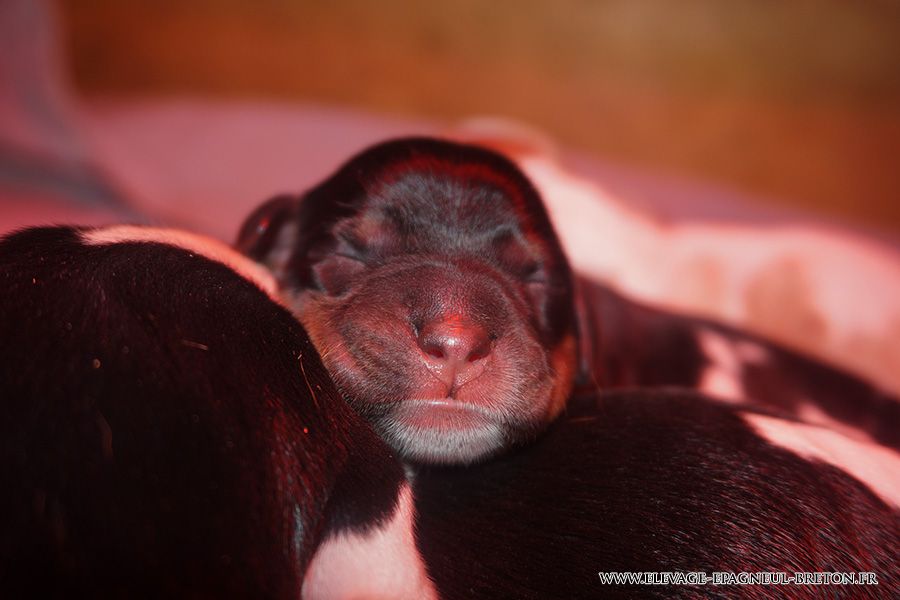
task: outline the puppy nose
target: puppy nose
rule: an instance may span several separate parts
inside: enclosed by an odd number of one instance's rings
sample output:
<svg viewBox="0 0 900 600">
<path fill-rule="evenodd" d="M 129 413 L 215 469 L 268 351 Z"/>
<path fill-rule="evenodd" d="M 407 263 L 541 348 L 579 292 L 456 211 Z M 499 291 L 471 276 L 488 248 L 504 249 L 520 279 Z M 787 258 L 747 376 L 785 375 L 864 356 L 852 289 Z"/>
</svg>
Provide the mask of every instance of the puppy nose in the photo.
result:
<svg viewBox="0 0 900 600">
<path fill-rule="evenodd" d="M 465 382 L 457 379 L 468 380 L 481 371 L 478 361 L 491 353 L 491 340 L 486 328 L 454 316 L 450 316 L 431 321 L 420 329 L 417 340 L 419 346 L 428 358 L 428 362 L 433 371 L 439 370 L 438 377 L 449 384 L 455 382 L 460 384 Z"/>
</svg>

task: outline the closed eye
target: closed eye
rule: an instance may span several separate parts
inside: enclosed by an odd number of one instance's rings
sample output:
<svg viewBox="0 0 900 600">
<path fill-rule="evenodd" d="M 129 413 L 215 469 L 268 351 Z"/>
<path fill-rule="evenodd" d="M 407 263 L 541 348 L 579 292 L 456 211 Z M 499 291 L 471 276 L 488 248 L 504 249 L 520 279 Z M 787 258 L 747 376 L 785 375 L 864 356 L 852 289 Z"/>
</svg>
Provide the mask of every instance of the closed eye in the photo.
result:
<svg viewBox="0 0 900 600">
<path fill-rule="evenodd" d="M 339 257 L 339 258 L 357 262 L 362 263 L 364 266 L 366 263 L 365 259 L 360 256 L 341 252 L 332 254 L 333 257 Z"/>
<path fill-rule="evenodd" d="M 539 284 L 546 285 L 549 281 L 546 270 L 543 264 L 535 263 L 534 265 L 530 265 L 520 277 L 522 281 L 528 284 Z"/>
<path fill-rule="evenodd" d="M 496 237 L 493 241 L 494 250 L 498 259 L 507 272 L 523 283 L 540 283 L 546 280 L 539 253 L 525 241 L 522 237 L 511 232 L 504 232 Z"/>
<path fill-rule="evenodd" d="M 363 272 L 368 265 L 358 257 L 342 253 L 329 255 L 316 263 L 312 269 L 314 276 L 319 288 L 330 295 L 339 295 L 345 292 L 354 277 Z"/>
</svg>

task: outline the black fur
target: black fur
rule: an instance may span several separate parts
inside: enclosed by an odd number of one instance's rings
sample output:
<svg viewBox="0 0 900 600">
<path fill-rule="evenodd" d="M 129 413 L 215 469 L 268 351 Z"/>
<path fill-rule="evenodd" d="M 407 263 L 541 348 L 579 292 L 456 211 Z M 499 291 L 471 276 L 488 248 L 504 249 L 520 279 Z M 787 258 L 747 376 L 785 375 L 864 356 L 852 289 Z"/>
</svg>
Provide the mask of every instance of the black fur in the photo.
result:
<svg viewBox="0 0 900 600">
<path fill-rule="evenodd" d="M 893 598 L 899 591 L 896 577 L 900 535 L 899 515 L 852 477 L 837 468 L 806 460 L 764 441 L 747 426 L 735 409 L 686 392 L 631 391 L 578 398 L 540 440 L 501 459 L 468 468 L 423 468 L 414 478 L 417 501 L 419 546 L 443 598 L 775 598 Z M 600 584 L 598 571 L 775 572 L 876 572 L 879 586 L 830 587 L 712 586 L 608 586 Z"/>
<path fill-rule="evenodd" d="M 294 319 L 252 284 L 223 265 L 178 248 L 154 243 L 83 244 L 73 228 L 44 228 L 17 233 L 0 242 L 0 382 L 0 593 L 3 597 L 298 598 L 305 568 L 321 537 L 332 530 L 369 527 L 392 512 L 403 469 L 370 428 L 342 403 L 308 338 Z"/>
</svg>

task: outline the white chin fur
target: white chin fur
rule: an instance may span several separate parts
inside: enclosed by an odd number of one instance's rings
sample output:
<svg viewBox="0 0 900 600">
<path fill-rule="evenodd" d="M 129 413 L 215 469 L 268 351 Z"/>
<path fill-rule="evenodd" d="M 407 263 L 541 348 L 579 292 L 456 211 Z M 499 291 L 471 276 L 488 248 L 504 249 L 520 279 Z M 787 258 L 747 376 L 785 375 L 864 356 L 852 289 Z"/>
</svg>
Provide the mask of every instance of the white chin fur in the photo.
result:
<svg viewBox="0 0 900 600">
<path fill-rule="evenodd" d="M 403 423 L 393 422 L 387 427 L 379 428 L 382 434 L 391 446 L 395 448 L 405 459 L 421 463 L 449 465 L 454 464 L 470 464 L 486 458 L 503 447 L 505 439 L 502 428 L 499 424 L 491 423 L 463 429 L 446 430 L 415 427 Z"/>
</svg>

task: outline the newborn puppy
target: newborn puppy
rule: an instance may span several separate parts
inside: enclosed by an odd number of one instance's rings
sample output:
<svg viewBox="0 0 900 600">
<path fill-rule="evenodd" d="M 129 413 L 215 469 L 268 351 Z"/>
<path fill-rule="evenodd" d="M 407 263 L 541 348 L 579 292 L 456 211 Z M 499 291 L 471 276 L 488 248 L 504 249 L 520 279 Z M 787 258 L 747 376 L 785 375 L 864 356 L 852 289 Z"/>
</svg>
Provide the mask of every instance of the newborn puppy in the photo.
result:
<svg viewBox="0 0 900 600">
<path fill-rule="evenodd" d="M 309 332 L 333 378 L 349 402 L 374 424 L 379 433 L 408 459 L 434 463 L 469 463 L 531 438 L 559 413 L 572 389 L 576 359 L 572 276 L 538 193 L 511 162 L 488 150 L 429 139 L 407 139 L 381 144 L 357 156 L 302 198 L 279 197 L 257 210 L 242 228 L 237 247 L 275 272 L 285 298 Z"/>
<path fill-rule="evenodd" d="M 0 240 L 0 445 L 0 591 L 3 597 L 76 598 L 292 598 L 357 597 L 360 585 L 375 597 L 429 597 L 431 593 L 413 546 L 384 540 L 412 540 L 410 497 L 401 464 L 361 417 L 344 404 L 299 323 L 266 293 L 275 290 L 271 277 L 255 264 L 221 244 L 180 232 L 126 226 L 99 229 L 45 228 L 27 230 Z M 368 558 L 349 565 L 335 549 L 348 543 Z"/>
<path fill-rule="evenodd" d="M 593 282 L 574 279 L 539 195 L 520 171 L 502 156 L 479 147 L 429 139 L 410 138 L 387 142 L 364 151 L 302 197 L 281 196 L 260 207 L 243 226 L 236 246 L 273 271 L 286 301 L 309 332 L 344 397 L 407 459 L 430 463 L 470 463 L 532 438 L 558 415 L 577 381 L 582 389 L 679 385 L 738 402 L 755 402 L 816 423 L 851 428 L 896 447 L 900 403 L 854 377 L 727 326 L 642 307 Z"/>
<path fill-rule="evenodd" d="M 442 599 L 485 598 L 719 598 L 740 599 L 897 598 L 896 558 L 900 549 L 900 455 L 876 444 L 854 441 L 832 431 L 714 402 L 690 391 L 635 389 L 573 398 L 567 410 L 540 439 L 517 452 L 469 468 L 421 466 L 413 480 L 418 515 L 416 526 L 418 545 Z M 666 585 L 608 584 L 597 573 L 727 574 L 773 572 L 852 573 L 868 585 L 733 585 Z"/>
</svg>

